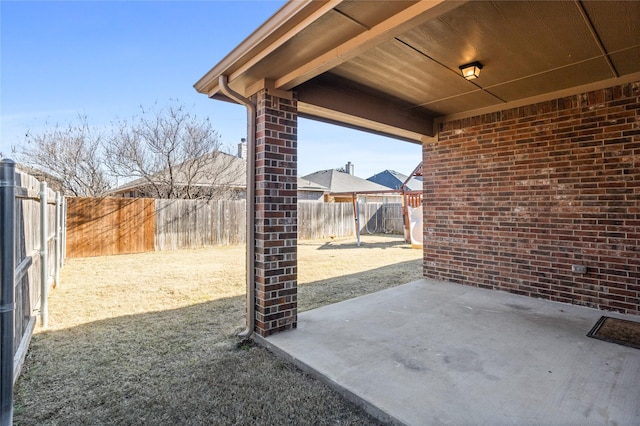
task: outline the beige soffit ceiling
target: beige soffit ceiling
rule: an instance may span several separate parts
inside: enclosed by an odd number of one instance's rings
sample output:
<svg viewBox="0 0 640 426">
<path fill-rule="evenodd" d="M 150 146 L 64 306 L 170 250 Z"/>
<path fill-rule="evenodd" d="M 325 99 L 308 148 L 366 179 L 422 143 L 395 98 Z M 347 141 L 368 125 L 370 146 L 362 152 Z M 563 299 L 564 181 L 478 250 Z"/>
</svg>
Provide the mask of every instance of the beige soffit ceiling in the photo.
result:
<svg viewBox="0 0 640 426">
<path fill-rule="evenodd" d="M 218 77 L 228 76 L 231 88 L 247 97 L 262 89 L 278 94 L 291 90 L 297 92 L 299 115 L 419 142 L 435 134 L 435 122 L 448 118 L 465 116 L 498 109 L 620 82 L 640 80 L 640 1 L 360 1 L 345 0 L 324 2 L 298 1 L 288 3 L 194 85 L 196 90 L 213 98 L 228 100 L 219 90 Z M 467 81 L 459 74 L 459 65 L 479 60 L 484 66 L 478 79 Z"/>
</svg>

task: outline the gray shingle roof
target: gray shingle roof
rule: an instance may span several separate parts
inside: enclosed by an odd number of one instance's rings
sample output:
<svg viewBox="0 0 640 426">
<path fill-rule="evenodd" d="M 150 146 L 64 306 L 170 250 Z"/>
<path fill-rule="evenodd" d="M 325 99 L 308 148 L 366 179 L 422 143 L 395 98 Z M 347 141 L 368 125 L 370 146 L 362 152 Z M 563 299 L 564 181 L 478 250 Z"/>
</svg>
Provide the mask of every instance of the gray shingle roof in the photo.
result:
<svg viewBox="0 0 640 426">
<path fill-rule="evenodd" d="M 330 193 L 349 192 L 374 191 L 385 191 L 390 189 L 386 187 L 366 180 L 350 174 L 338 171 L 334 169 L 322 170 L 305 176 L 302 178 L 329 188 Z"/>
<path fill-rule="evenodd" d="M 297 180 L 297 190 L 300 191 L 323 192 L 328 192 L 330 188 L 311 181 L 307 179 L 298 177 Z"/>
<path fill-rule="evenodd" d="M 216 186 L 222 183 L 226 186 L 243 189 L 246 188 L 246 160 L 220 151 L 217 151 L 212 162 L 208 164 L 207 170 L 203 170 L 200 175 L 201 177 L 195 181 L 190 183 L 193 186 Z M 139 178 L 118 187 L 110 192 L 117 193 L 137 188 L 145 185 L 149 182 L 144 178 Z M 183 185 L 187 183 L 188 178 L 186 173 L 180 170 L 181 165 L 175 169 L 179 171 L 176 180 L 176 185 Z M 167 172 L 163 171 L 153 176 L 158 176 L 158 182 L 162 182 L 164 179 L 163 174 Z"/>
<path fill-rule="evenodd" d="M 375 175 L 368 178 L 367 180 L 384 186 L 390 189 L 400 189 L 400 186 L 407 180 L 408 176 L 393 170 L 385 170 L 385 171 L 378 173 Z M 408 190 L 422 190 L 422 181 L 412 177 L 407 184 Z"/>
</svg>

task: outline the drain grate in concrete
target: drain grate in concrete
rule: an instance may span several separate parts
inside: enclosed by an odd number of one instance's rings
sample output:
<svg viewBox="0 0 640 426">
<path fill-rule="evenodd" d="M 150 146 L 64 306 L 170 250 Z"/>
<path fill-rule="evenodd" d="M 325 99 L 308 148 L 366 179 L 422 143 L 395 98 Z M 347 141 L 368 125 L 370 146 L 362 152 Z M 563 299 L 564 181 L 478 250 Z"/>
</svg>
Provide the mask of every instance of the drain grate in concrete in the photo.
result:
<svg viewBox="0 0 640 426">
<path fill-rule="evenodd" d="M 632 321 L 613 318 L 612 317 L 602 316 L 586 336 L 591 337 L 605 341 L 640 349 L 640 323 Z"/>
</svg>

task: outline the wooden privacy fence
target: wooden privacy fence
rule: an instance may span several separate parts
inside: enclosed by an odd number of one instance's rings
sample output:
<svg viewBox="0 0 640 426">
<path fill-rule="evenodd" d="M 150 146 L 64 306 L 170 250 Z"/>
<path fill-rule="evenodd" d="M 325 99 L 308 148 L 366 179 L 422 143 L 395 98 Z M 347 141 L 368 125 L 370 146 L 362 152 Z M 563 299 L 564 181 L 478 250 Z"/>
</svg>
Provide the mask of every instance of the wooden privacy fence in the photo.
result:
<svg viewBox="0 0 640 426">
<path fill-rule="evenodd" d="M 67 217 L 67 256 L 71 258 L 133 253 L 151 251 L 155 250 L 155 208 L 153 199 L 113 198 L 78 198 L 68 198 Z"/>
<path fill-rule="evenodd" d="M 403 226 L 402 205 L 399 203 L 376 203 L 369 202 L 365 203 L 361 203 L 359 209 L 360 212 L 361 234 L 365 233 L 372 234 L 376 233 L 399 234 L 403 234 Z"/>
<path fill-rule="evenodd" d="M 298 204 L 298 238 L 302 240 L 309 239 L 313 239 L 326 238 L 334 236 L 338 237 L 354 235 L 355 229 L 353 210 L 351 203 L 328 203 L 312 201 L 300 201 Z"/>
<path fill-rule="evenodd" d="M 310 201 L 298 201 L 298 238 L 302 240 L 309 239 L 318 239 L 332 237 L 342 237 L 355 235 L 354 209 L 352 203 L 325 203 Z M 390 204 L 371 202 L 359 202 L 358 207 L 361 227 L 360 232 L 369 234 L 380 233 L 402 233 L 403 222 L 401 204 L 397 203 Z"/>
<path fill-rule="evenodd" d="M 11 386 L 18 377 L 35 325 L 38 314 L 43 326 L 47 327 L 47 294 L 50 287 L 59 283 L 59 271 L 63 264 L 64 256 L 64 217 L 65 199 L 48 188 L 46 184 L 27 174 L 16 170 L 14 161 L 3 159 L 0 165 L 0 209 L 2 220 L 0 238 L 0 261 L 2 272 L 2 299 L 0 303 L 2 338 L 2 382 L 11 381 Z M 4 335 L 11 330 L 11 336 Z"/>
<path fill-rule="evenodd" d="M 213 201 L 109 198 L 104 199 L 84 198 L 68 198 L 67 257 L 81 257 L 211 246 L 244 244 L 246 239 L 246 200 L 219 200 Z M 351 203 L 325 203 L 314 201 L 298 201 L 298 238 L 302 240 L 355 235 L 354 211 Z M 400 204 L 359 203 L 361 233 L 402 233 L 402 213 Z"/>
<path fill-rule="evenodd" d="M 243 244 L 246 239 L 246 225 L 245 200 L 221 200 L 211 201 L 189 200 L 155 200 L 155 249 L 159 251 L 186 248 L 190 248 L 217 245 L 232 245 Z"/>
</svg>

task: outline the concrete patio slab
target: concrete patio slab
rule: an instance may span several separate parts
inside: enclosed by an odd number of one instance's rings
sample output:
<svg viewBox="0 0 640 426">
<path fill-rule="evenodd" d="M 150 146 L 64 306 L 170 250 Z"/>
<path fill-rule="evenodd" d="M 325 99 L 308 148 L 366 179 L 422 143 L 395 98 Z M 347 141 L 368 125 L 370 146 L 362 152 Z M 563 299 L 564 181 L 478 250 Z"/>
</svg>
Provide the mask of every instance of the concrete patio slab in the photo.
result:
<svg viewBox="0 0 640 426">
<path fill-rule="evenodd" d="M 378 417 L 391 423 L 414 425 L 448 424 L 523 425 L 584 425 L 589 424 L 640 425 L 640 350 L 590 338 L 585 336 L 602 315 L 639 321 L 640 318 L 488 290 L 429 280 L 421 280 L 405 285 L 299 314 L 298 329 L 259 340 L 272 350 L 323 379 Z"/>
</svg>

